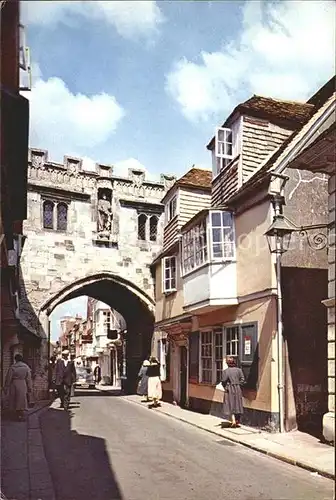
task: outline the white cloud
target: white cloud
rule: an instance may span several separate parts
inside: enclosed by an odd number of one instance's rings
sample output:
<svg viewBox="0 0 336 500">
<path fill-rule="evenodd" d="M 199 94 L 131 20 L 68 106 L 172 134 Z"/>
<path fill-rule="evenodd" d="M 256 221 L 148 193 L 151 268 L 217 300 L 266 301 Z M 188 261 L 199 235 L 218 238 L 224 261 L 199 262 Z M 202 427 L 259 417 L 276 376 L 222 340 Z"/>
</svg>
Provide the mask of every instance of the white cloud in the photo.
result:
<svg viewBox="0 0 336 500">
<path fill-rule="evenodd" d="M 125 112 L 114 96 L 104 93 L 89 96 L 82 94 L 73 94 L 66 85 L 64 81 L 56 77 L 50 78 L 46 81 L 41 77 L 36 80 L 31 92 L 23 93 L 30 101 L 30 146 L 49 150 L 53 159 L 57 161 L 63 159 L 64 154 L 75 155 L 87 147 L 94 148 L 104 143 L 115 131 Z M 38 66 L 32 71 L 41 76 Z"/>
<path fill-rule="evenodd" d="M 146 180 L 153 180 L 158 181 L 158 174 L 153 174 L 138 160 L 134 158 L 129 158 L 124 160 L 118 161 L 113 164 L 113 175 L 127 178 L 129 173 L 129 169 L 141 170 L 145 172 L 145 176 Z M 96 162 L 91 158 L 87 157 L 83 157 L 83 169 L 89 171 L 95 171 L 96 167 Z"/>
<path fill-rule="evenodd" d="M 143 1 L 139 0 L 135 1 L 102 1 L 98 0 L 92 1 L 79 1 L 75 0 L 67 1 L 53 1 L 41 0 L 39 1 L 30 1 L 22 2 L 22 15 L 24 23 L 28 25 L 55 26 L 60 23 L 72 26 L 81 18 L 87 19 L 99 22 L 104 21 L 113 26 L 120 35 L 126 38 L 143 37 L 148 37 L 157 32 L 159 26 L 164 20 L 163 14 L 155 1 Z"/>
<path fill-rule="evenodd" d="M 336 9 L 334 1 L 301 1 L 283 0 L 276 2 L 247 1 L 243 8 L 243 17 L 241 31 L 236 41 L 232 41 L 216 52 L 201 52 L 198 61 L 181 60 L 176 62 L 172 70 L 166 77 L 166 90 L 177 102 L 186 118 L 192 121 L 205 120 L 215 115 L 230 112 L 235 105 L 250 94 L 255 93 L 279 98 L 304 100 L 320 85 L 330 78 L 335 71 L 334 53 L 335 41 L 335 22 Z"/>
</svg>

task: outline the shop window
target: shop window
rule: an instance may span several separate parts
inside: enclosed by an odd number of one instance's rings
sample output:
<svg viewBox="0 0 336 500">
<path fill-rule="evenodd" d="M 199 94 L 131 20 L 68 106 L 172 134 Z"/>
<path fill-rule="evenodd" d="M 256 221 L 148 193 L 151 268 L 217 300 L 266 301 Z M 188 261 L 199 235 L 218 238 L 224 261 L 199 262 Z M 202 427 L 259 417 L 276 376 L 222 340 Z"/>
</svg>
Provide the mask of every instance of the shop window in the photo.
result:
<svg viewBox="0 0 336 500">
<path fill-rule="evenodd" d="M 238 366 L 242 367 L 246 381 L 245 387 L 254 390 L 257 388 L 258 376 L 258 365 L 259 361 L 258 352 L 258 340 L 257 323 L 248 323 L 250 324 L 236 325 L 225 327 L 219 327 L 209 330 L 200 333 L 199 346 L 199 352 L 192 339 L 198 339 L 197 332 L 192 334 L 190 338 L 190 381 L 197 382 L 197 373 L 199 370 L 200 382 L 211 385 L 215 385 L 221 381 L 225 357 L 230 356 L 236 358 Z"/>
<path fill-rule="evenodd" d="M 200 355 L 201 369 L 201 382 L 205 383 L 212 384 L 213 376 L 213 368 L 212 364 L 213 360 L 213 344 L 212 331 L 201 332 L 201 351 Z"/>
</svg>

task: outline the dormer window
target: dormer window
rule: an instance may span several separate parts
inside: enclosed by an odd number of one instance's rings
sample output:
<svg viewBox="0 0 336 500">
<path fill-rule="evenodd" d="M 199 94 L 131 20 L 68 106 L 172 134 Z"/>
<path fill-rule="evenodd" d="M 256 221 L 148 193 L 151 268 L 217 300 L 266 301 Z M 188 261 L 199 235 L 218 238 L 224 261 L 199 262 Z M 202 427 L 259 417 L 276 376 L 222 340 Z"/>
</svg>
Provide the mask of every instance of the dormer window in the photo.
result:
<svg viewBox="0 0 336 500">
<path fill-rule="evenodd" d="M 234 148 L 233 137 L 233 131 L 229 128 L 222 128 L 218 127 L 216 131 L 215 142 L 215 149 L 213 153 L 213 172 L 215 176 L 222 170 L 226 168 L 228 164 L 232 161 L 233 157 Z"/>
<path fill-rule="evenodd" d="M 176 216 L 177 212 L 177 197 L 175 194 L 169 201 L 166 206 L 166 218 L 167 222 L 168 222 L 174 218 Z"/>
</svg>

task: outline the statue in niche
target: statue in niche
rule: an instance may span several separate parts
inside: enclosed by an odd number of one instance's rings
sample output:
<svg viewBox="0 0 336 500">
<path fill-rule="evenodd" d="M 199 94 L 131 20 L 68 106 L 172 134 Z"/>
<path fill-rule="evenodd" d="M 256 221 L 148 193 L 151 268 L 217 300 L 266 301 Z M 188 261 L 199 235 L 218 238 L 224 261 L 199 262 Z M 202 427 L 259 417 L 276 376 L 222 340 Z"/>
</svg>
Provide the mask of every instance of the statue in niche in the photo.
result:
<svg viewBox="0 0 336 500">
<path fill-rule="evenodd" d="M 98 204 L 98 232 L 101 233 L 110 233 L 111 229 L 112 215 L 112 210 L 110 201 L 107 198 L 105 194 L 99 199 Z"/>
</svg>

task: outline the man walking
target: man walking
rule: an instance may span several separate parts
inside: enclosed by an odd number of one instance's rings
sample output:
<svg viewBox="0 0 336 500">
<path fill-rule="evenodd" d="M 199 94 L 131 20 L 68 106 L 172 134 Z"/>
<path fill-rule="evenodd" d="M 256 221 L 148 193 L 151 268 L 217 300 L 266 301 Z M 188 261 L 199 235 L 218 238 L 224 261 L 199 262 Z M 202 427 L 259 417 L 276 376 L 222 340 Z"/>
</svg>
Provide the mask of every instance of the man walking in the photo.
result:
<svg viewBox="0 0 336 500">
<path fill-rule="evenodd" d="M 76 380 L 76 371 L 75 366 L 73 361 L 69 361 L 69 350 L 62 350 L 62 357 L 57 360 L 55 365 L 54 376 L 54 382 L 57 392 L 57 394 L 61 401 L 60 407 L 67 410 L 69 407 L 72 386 Z"/>
<path fill-rule="evenodd" d="M 63 402 L 64 410 L 68 410 L 69 407 L 73 384 L 76 382 L 76 371 L 75 366 L 74 359 L 69 360 L 69 351 L 63 351 L 65 368 L 63 378 L 64 395 Z"/>
</svg>

